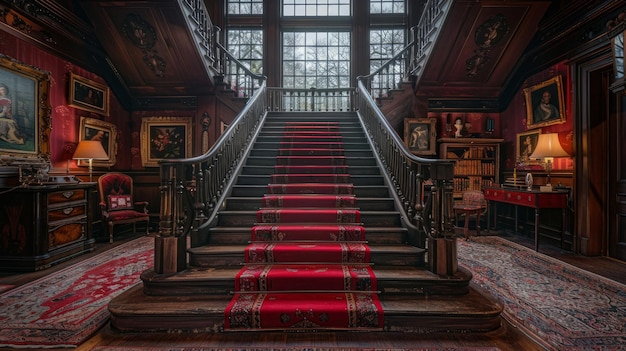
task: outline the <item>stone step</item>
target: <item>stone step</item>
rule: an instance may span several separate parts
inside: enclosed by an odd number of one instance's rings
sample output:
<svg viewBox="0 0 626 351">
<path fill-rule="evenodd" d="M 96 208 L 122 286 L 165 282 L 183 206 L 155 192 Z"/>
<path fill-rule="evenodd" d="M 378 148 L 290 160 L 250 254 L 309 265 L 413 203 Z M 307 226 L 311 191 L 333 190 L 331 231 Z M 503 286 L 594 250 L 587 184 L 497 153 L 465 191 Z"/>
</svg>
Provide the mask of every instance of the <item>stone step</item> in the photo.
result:
<svg viewBox="0 0 626 351">
<path fill-rule="evenodd" d="M 240 196 L 259 197 L 264 196 L 267 192 L 267 185 L 234 185 L 231 189 L 231 195 L 236 197 Z M 386 186 L 382 185 L 373 185 L 371 186 L 358 186 L 354 187 L 354 194 L 358 197 L 382 197 L 386 198 L 389 197 L 389 190 Z"/>
</svg>

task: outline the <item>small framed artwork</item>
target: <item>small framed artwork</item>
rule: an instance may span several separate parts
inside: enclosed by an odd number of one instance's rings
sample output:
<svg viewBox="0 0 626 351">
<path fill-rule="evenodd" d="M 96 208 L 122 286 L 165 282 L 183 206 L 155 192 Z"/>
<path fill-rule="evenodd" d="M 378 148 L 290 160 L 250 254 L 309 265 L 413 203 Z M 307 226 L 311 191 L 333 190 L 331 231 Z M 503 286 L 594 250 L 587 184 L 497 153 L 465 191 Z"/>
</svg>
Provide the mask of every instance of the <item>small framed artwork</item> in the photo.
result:
<svg viewBox="0 0 626 351">
<path fill-rule="evenodd" d="M 77 75 L 73 73 L 70 73 L 69 104 L 73 107 L 107 116 L 109 115 L 109 88 L 104 85 Z"/>
<path fill-rule="evenodd" d="M 565 116 L 564 99 L 561 76 L 557 76 L 534 86 L 524 89 L 527 111 L 527 128 L 531 129 L 556 124 L 565 123 L 566 118 Z"/>
<path fill-rule="evenodd" d="M 142 121 L 140 137 L 142 162 L 145 167 L 157 167 L 160 160 L 169 159 L 179 159 L 191 157 L 192 149 L 192 137 L 191 133 L 192 127 L 191 118 L 185 117 L 146 117 Z"/>
<path fill-rule="evenodd" d="M 518 162 L 528 162 L 537 145 L 539 137 L 541 133 L 540 129 L 522 133 L 518 133 L 516 138 L 517 142 L 516 155 Z"/>
<path fill-rule="evenodd" d="M 97 119 L 82 117 L 80 123 L 79 136 L 79 140 L 97 140 L 101 142 L 105 151 L 109 157 L 107 160 L 93 160 L 93 166 L 110 167 L 114 166 L 116 162 L 117 146 L 117 128 L 115 124 L 102 121 Z M 84 160 L 77 160 L 79 166 L 88 166 L 88 161 Z"/>
<path fill-rule="evenodd" d="M 409 150 L 416 155 L 436 155 L 436 118 L 406 118 L 404 121 L 404 138 L 405 144 Z"/>
<path fill-rule="evenodd" d="M 48 160 L 50 153 L 51 111 L 49 99 L 50 93 L 50 73 L 17 61 L 9 57 L 0 54 L 0 160 L 4 159 L 5 156 L 13 161 L 20 160 L 43 159 Z"/>
</svg>

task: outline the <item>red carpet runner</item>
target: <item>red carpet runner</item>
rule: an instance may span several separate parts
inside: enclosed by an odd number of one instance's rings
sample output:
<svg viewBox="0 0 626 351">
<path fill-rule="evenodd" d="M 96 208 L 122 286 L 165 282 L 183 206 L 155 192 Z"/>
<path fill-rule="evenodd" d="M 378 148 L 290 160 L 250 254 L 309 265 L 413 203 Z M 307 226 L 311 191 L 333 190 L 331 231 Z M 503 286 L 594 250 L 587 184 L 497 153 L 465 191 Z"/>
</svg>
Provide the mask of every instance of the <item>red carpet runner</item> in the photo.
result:
<svg viewBox="0 0 626 351">
<path fill-rule="evenodd" d="M 244 249 L 245 264 L 236 277 L 234 297 L 225 310 L 225 330 L 370 330 L 383 328 L 383 311 L 376 292 L 376 278 L 370 264 L 370 251 L 366 244 L 347 165 L 338 124 L 334 122 L 287 122 L 271 181 L 257 216 L 258 224 L 251 229 L 251 244 Z"/>
</svg>

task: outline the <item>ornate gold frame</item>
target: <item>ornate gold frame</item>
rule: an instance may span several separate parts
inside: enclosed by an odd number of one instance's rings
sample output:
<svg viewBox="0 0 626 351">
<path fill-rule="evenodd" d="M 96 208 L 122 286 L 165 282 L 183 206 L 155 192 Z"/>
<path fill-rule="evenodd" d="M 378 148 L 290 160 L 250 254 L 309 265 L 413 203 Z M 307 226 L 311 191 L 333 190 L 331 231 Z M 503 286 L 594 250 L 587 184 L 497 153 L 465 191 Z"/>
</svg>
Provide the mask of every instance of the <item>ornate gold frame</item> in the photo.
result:
<svg viewBox="0 0 626 351">
<path fill-rule="evenodd" d="M 0 83 L 4 84 L 9 90 L 8 95 L 13 118 L 17 124 L 20 136 L 25 140 L 21 144 L 4 140 L 0 141 L 0 164 L 15 164 L 45 161 L 49 163 L 50 154 L 51 110 L 49 99 L 50 93 L 50 73 L 18 61 L 7 56 L 0 54 Z"/>
<path fill-rule="evenodd" d="M 79 141 L 86 140 L 101 140 L 109 158 L 108 160 L 93 160 L 93 166 L 108 167 L 114 166 L 116 162 L 117 148 L 117 125 L 96 119 L 86 117 L 82 117 L 80 122 L 79 137 Z M 84 160 L 78 160 L 77 163 L 80 166 L 88 166 L 88 161 Z"/>
<path fill-rule="evenodd" d="M 142 163 L 144 167 L 158 167 L 158 160 L 185 158 L 191 157 L 193 144 L 192 127 L 192 122 L 190 117 L 147 117 L 142 120 L 140 139 L 141 149 Z"/>
</svg>

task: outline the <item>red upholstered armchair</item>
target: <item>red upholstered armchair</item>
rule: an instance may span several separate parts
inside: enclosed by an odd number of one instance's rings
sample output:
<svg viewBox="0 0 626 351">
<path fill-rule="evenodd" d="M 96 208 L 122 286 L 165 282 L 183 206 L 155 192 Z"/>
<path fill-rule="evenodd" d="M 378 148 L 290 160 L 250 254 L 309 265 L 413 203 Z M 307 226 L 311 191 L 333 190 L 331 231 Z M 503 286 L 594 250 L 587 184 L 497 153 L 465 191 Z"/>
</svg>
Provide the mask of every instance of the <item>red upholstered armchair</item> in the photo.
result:
<svg viewBox="0 0 626 351">
<path fill-rule="evenodd" d="M 146 234 L 148 234 L 149 226 L 148 201 L 135 202 L 133 198 L 133 181 L 131 177 L 125 174 L 116 172 L 110 172 L 99 177 L 98 181 L 100 197 L 100 206 L 103 220 L 108 226 L 109 242 L 113 243 L 114 226 L 118 224 L 133 224 L 133 232 L 135 232 L 137 222 L 145 222 Z"/>
</svg>

